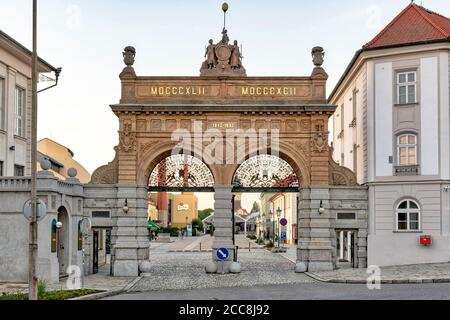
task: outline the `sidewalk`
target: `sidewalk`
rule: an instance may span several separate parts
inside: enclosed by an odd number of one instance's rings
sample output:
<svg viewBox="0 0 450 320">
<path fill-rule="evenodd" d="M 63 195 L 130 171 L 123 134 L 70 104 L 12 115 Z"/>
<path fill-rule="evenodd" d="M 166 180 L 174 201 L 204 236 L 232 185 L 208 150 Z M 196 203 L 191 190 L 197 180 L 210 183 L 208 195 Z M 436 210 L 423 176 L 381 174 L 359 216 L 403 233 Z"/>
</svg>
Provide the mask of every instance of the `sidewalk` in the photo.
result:
<svg viewBox="0 0 450 320">
<path fill-rule="evenodd" d="M 381 283 L 391 283 L 395 284 L 402 283 L 431 283 L 450 282 L 450 263 L 442 263 L 438 264 L 429 264 L 381 267 Z M 368 273 L 366 268 L 362 268 L 360 269 L 340 269 L 332 271 L 308 273 L 307 274 L 319 281 L 334 283 L 362 284 L 366 284 L 368 278 L 372 275 Z"/>
</svg>

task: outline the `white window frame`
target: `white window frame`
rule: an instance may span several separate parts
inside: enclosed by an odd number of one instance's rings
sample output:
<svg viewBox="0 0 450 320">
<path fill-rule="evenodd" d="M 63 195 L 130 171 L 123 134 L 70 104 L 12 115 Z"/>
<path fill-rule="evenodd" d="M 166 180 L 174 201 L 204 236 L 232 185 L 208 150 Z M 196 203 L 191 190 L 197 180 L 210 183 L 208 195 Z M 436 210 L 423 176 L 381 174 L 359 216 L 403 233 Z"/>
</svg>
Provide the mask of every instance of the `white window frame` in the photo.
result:
<svg viewBox="0 0 450 320">
<path fill-rule="evenodd" d="M 25 136 L 24 131 L 25 120 L 26 98 L 26 90 L 19 86 L 16 86 L 15 91 L 15 105 L 14 120 L 15 118 L 14 127 L 14 134 L 17 136 L 23 137 Z M 22 99 L 21 109 L 21 113 L 19 115 L 19 102 L 18 100 L 20 91 L 23 94 Z"/>
<path fill-rule="evenodd" d="M 395 231 L 398 232 L 421 232 L 422 230 L 422 226 L 421 208 L 419 204 L 414 200 L 410 199 L 402 199 L 398 204 L 395 211 Z M 398 219 L 399 213 L 406 213 L 406 217 L 407 229 L 399 229 L 399 221 Z M 418 215 L 418 229 L 411 229 L 410 224 L 411 221 L 410 216 L 411 213 L 417 213 Z M 405 209 L 400 209 L 399 206 L 405 202 L 407 202 L 407 208 Z M 409 208 L 411 203 L 414 203 L 417 207 L 417 209 L 413 208 Z"/>
<path fill-rule="evenodd" d="M 397 144 L 397 165 L 400 166 L 414 166 L 418 165 L 418 137 L 416 134 L 412 133 L 402 133 L 397 135 L 397 141 L 396 146 Z M 403 148 L 407 148 L 407 153 L 408 161 L 409 163 L 409 149 L 414 148 L 415 150 L 415 163 L 413 164 L 407 163 L 409 164 L 401 164 L 400 161 L 400 149 Z M 411 136 L 415 138 L 415 142 L 414 144 L 410 144 L 409 142 L 405 144 L 400 144 L 400 138 L 406 136 L 408 141 Z"/>
<path fill-rule="evenodd" d="M 417 71 L 406 71 L 402 72 L 398 72 L 397 75 L 397 104 L 401 105 L 412 104 L 417 103 L 418 99 L 417 98 Z M 405 86 L 406 90 L 406 102 L 401 104 L 400 99 L 400 88 Z M 408 87 L 412 85 L 414 86 L 414 101 L 409 101 Z M 414 74 L 414 82 L 409 82 L 408 79 L 408 75 L 410 74 Z M 400 76 L 405 74 L 405 78 L 406 82 L 402 83 L 400 83 Z"/>
<path fill-rule="evenodd" d="M 6 124 L 6 104 L 5 93 L 6 89 L 5 86 L 6 82 L 5 78 L 1 77 L 0 78 L 0 130 L 5 130 Z"/>
</svg>

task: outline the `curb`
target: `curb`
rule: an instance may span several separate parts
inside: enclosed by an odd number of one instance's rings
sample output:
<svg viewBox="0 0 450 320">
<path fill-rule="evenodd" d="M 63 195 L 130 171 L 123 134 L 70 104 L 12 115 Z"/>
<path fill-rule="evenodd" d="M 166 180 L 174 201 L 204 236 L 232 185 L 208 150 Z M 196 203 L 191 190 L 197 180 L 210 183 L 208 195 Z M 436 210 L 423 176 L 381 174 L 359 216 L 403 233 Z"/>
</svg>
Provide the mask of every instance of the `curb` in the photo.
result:
<svg viewBox="0 0 450 320">
<path fill-rule="evenodd" d="M 114 290 L 106 291 L 101 292 L 75 298 L 69 299 L 67 300 L 71 300 L 75 301 L 80 300 L 85 300 L 87 301 L 92 300 L 96 300 L 116 295 L 129 291 L 138 281 L 142 279 L 142 277 L 138 276 L 126 285 L 123 288 Z"/>
<path fill-rule="evenodd" d="M 437 283 L 450 283 L 450 278 L 438 278 L 434 279 L 389 279 L 381 280 L 380 284 L 414 284 Z M 324 279 L 314 273 L 306 272 L 305 274 L 318 281 L 326 283 L 347 284 L 367 284 L 367 280 L 349 279 Z"/>
</svg>

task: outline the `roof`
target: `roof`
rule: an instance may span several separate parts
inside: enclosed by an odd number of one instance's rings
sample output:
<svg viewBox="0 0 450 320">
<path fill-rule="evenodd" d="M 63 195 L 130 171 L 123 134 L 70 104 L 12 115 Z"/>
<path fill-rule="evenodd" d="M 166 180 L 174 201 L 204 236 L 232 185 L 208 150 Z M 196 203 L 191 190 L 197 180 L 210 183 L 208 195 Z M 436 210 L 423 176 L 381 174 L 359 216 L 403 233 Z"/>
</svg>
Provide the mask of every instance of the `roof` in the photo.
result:
<svg viewBox="0 0 450 320">
<path fill-rule="evenodd" d="M 411 3 L 398 15 L 372 40 L 363 46 L 363 48 L 370 49 L 395 46 L 407 44 L 415 44 L 419 43 L 450 40 L 450 19 L 416 4 Z"/>
<path fill-rule="evenodd" d="M 341 77 L 330 95 L 328 101 L 332 99 L 358 60 L 361 54 L 366 51 L 415 45 L 431 43 L 450 42 L 450 19 L 440 14 L 413 3 L 411 3 L 398 15 L 374 38 L 355 53 L 352 59 Z"/>
<path fill-rule="evenodd" d="M 24 54 L 31 60 L 32 52 L 24 46 L 7 34 L 0 30 L 0 39 L 3 39 L 9 43 L 10 45 Z M 45 68 L 49 70 L 47 71 L 54 71 L 54 73 L 57 69 L 49 63 L 42 59 L 42 58 L 38 57 L 38 62 Z"/>
</svg>

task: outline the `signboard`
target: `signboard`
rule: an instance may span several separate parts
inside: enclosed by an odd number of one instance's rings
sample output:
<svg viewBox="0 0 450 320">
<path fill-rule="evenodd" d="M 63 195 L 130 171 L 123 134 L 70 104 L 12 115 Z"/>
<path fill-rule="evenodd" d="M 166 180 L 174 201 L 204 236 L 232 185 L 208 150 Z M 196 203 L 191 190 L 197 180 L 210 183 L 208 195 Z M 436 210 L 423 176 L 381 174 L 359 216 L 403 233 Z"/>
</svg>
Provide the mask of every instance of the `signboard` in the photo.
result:
<svg viewBox="0 0 450 320">
<path fill-rule="evenodd" d="M 192 225 L 187 225 L 187 237 L 192 237 Z"/>
<path fill-rule="evenodd" d="M 219 260 L 223 261 L 228 259 L 229 255 L 229 252 L 227 248 L 219 248 L 216 252 L 216 256 Z"/>
<path fill-rule="evenodd" d="M 283 241 L 286 241 L 287 239 L 287 230 L 286 226 L 282 226 L 281 229 L 280 235 L 280 239 Z"/>
<path fill-rule="evenodd" d="M 177 206 L 177 210 L 180 211 L 188 211 L 189 209 L 189 205 L 187 204 L 181 203 Z"/>
<path fill-rule="evenodd" d="M 37 209 L 37 221 L 41 221 L 46 215 L 46 206 L 44 202 L 40 200 L 38 200 Z M 29 200 L 24 204 L 23 213 L 24 215 L 27 220 L 30 221 L 31 215 L 31 200 Z"/>
<path fill-rule="evenodd" d="M 287 226 L 288 223 L 287 219 L 284 218 L 283 217 L 280 221 L 281 226 Z"/>
</svg>

